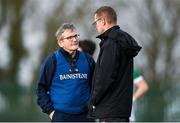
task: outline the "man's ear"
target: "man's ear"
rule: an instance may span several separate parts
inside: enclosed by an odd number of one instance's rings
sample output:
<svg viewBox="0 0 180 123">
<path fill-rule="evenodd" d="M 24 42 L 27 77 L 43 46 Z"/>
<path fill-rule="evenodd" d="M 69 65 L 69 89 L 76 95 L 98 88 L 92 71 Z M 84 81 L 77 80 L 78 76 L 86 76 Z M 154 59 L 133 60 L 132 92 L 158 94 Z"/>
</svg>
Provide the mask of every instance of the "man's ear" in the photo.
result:
<svg viewBox="0 0 180 123">
<path fill-rule="evenodd" d="M 102 20 L 103 25 L 105 25 L 107 23 L 104 17 Z"/>
<path fill-rule="evenodd" d="M 61 47 L 63 47 L 62 42 L 61 40 L 57 40 L 57 44 Z"/>
</svg>

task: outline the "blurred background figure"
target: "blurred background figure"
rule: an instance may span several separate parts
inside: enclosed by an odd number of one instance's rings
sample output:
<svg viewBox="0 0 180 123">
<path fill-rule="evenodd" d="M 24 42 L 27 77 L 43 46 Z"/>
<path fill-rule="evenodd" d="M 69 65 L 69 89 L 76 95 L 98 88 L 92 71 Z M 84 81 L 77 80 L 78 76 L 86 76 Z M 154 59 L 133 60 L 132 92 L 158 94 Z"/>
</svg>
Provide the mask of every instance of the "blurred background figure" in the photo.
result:
<svg viewBox="0 0 180 123">
<path fill-rule="evenodd" d="M 138 68 L 134 68 L 133 74 L 134 82 L 135 90 L 133 96 L 133 103 L 137 100 L 141 98 L 148 90 L 148 85 L 143 76 L 144 75 L 141 75 Z M 130 116 L 130 121 L 136 121 L 134 109 L 132 107 L 131 118 Z"/>
<path fill-rule="evenodd" d="M 80 40 L 79 45 L 79 50 L 83 51 L 89 54 L 93 57 L 95 53 L 96 47 L 95 41 L 94 43 L 92 40 L 88 39 L 83 39 L 85 40 Z"/>
</svg>

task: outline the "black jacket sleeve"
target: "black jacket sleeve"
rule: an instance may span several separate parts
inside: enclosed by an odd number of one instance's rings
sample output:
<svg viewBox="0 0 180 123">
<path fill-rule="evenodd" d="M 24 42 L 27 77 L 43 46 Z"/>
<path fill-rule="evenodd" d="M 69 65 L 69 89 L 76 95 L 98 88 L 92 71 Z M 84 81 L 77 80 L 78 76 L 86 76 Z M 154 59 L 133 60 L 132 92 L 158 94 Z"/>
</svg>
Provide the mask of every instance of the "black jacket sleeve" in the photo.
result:
<svg viewBox="0 0 180 123">
<path fill-rule="evenodd" d="M 52 111 L 54 110 L 53 105 L 51 101 L 50 94 L 49 96 L 49 91 L 51 83 L 54 73 L 56 65 L 56 59 L 55 55 L 51 54 L 53 55 L 48 56 L 44 62 L 43 63 L 41 67 L 39 78 L 38 78 L 36 90 L 37 100 L 38 105 L 40 106 L 43 112 L 48 114 Z"/>
</svg>

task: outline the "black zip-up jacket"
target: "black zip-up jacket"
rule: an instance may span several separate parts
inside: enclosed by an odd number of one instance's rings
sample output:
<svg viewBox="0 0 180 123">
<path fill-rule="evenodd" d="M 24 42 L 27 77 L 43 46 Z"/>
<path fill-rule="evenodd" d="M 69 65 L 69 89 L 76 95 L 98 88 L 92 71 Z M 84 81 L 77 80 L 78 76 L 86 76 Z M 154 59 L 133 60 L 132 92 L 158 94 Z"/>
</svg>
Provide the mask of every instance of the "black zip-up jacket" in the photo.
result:
<svg viewBox="0 0 180 123">
<path fill-rule="evenodd" d="M 129 118 L 131 113 L 132 104 L 133 84 L 133 58 L 137 55 L 141 48 L 133 38 L 127 33 L 121 30 L 119 26 L 114 26 L 102 34 L 96 37 L 100 39 L 101 39 L 100 46 L 100 50 L 99 54 L 94 73 L 92 89 L 91 95 L 91 99 L 89 107 L 89 115 L 90 117 L 101 118 Z M 95 108 L 93 111 L 93 106 L 95 106 Z"/>
</svg>

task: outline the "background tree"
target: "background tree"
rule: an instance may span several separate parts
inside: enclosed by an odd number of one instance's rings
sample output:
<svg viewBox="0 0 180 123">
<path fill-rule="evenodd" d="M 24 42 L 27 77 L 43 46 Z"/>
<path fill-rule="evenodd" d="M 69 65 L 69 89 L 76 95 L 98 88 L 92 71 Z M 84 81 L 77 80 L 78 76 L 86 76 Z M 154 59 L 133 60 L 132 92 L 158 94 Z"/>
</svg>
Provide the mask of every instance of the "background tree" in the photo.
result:
<svg viewBox="0 0 180 123">
<path fill-rule="evenodd" d="M 135 11 L 135 15 L 134 18 L 136 18 L 136 23 L 133 25 L 138 25 L 138 32 L 136 32 L 137 35 L 142 44 L 143 48 L 142 53 L 144 57 L 140 59 L 146 59 L 145 65 L 141 66 L 146 79 L 149 83 L 150 87 L 148 94 L 145 96 L 144 101 L 142 101 L 137 109 L 139 113 L 140 121 L 166 121 L 168 120 L 167 116 L 168 108 L 173 103 L 173 99 L 170 95 L 175 95 L 173 88 L 178 84 L 180 74 L 178 69 L 179 63 L 179 57 L 175 53 L 178 49 L 179 29 L 180 23 L 180 17 L 179 13 L 180 9 L 180 1 L 176 0 L 158 0 L 160 1 L 152 0 L 145 0 L 147 1 L 142 1 L 137 4 L 137 2 L 133 4 L 129 4 L 130 1 L 125 1 L 126 5 Z M 141 60 L 139 60 L 139 64 L 143 64 Z M 144 110 L 138 110 L 142 108 Z"/>
<path fill-rule="evenodd" d="M 24 1 L 25 0 L 19 0 L 13 1 L 9 0 L 3 1 L 5 0 L 1 0 L 2 6 L 2 24 L 4 24 L 8 22 L 9 20 L 11 27 L 9 34 L 9 39 L 8 44 L 11 55 L 10 59 L 11 59 L 9 64 L 6 68 L 3 74 L 5 76 L 1 76 L 4 78 L 9 82 L 13 82 L 17 81 L 17 75 L 19 68 L 19 64 L 22 57 L 26 54 L 26 49 L 23 47 L 22 34 L 23 36 L 22 29 L 23 14 L 22 12 Z M 10 76 L 12 77 L 7 77 Z"/>
</svg>

